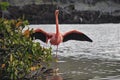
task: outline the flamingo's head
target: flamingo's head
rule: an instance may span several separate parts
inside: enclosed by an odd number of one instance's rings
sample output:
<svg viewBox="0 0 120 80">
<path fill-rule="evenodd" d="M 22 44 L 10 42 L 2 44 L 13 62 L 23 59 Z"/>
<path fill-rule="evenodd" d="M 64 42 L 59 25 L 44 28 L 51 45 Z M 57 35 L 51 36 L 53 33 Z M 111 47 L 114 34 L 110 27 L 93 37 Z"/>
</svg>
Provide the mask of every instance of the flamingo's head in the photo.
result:
<svg viewBox="0 0 120 80">
<path fill-rule="evenodd" d="M 59 14 L 59 10 L 55 10 L 55 15 L 58 15 Z"/>
</svg>

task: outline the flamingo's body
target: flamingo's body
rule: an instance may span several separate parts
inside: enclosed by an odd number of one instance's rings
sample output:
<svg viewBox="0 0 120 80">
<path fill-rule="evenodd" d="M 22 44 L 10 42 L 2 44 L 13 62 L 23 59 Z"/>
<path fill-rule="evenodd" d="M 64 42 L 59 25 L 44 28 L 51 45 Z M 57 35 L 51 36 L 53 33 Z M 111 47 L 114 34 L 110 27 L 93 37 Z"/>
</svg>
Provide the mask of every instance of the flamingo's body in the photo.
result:
<svg viewBox="0 0 120 80">
<path fill-rule="evenodd" d="M 76 30 L 74 30 L 67 32 L 64 34 L 60 33 L 59 28 L 58 22 L 58 18 L 59 10 L 57 10 L 55 11 L 56 25 L 56 33 L 48 33 L 41 29 L 36 29 L 34 34 L 33 32 L 32 38 L 33 37 L 35 37 L 35 39 L 39 39 L 44 42 L 47 43 L 49 39 L 51 41 L 49 42 L 53 45 L 57 45 L 58 46 L 61 42 L 65 42 L 69 40 L 73 40 L 84 41 L 92 42 L 92 40 L 87 36 L 83 33 Z"/>
</svg>

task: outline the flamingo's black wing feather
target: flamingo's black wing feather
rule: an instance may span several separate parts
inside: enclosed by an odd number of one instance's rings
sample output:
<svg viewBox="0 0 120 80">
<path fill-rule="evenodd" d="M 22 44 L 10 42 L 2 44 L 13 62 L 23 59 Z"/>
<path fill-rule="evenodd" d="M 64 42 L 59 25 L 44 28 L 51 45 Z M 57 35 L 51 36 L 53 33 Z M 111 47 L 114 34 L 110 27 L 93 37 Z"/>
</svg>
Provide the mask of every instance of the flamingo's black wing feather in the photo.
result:
<svg viewBox="0 0 120 80">
<path fill-rule="evenodd" d="M 50 34 L 46 32 L 41 29 L 36 29 L 32 35 L 31 34 L 32 39 L 38 39 L 46 43 L 48 42 L 48 39 L 52 36 Z"/>
<path fill-rule="evenodd" d="M 92 40 L 86 35 L 85 34 L 75 30 L 68 32 L 64 35 L 63 36 L 63 42 L 65 42 L 69 40 L 73 40 L 84 41 L 92 42 Z"/>
<path fill-rule="evenodd" d="M 39 39 L 44 42 L 46 42 L 47 38 L 45 34 L 41 32 L 36 32 L 31 35 L 32 39 Z"/>
</svg>

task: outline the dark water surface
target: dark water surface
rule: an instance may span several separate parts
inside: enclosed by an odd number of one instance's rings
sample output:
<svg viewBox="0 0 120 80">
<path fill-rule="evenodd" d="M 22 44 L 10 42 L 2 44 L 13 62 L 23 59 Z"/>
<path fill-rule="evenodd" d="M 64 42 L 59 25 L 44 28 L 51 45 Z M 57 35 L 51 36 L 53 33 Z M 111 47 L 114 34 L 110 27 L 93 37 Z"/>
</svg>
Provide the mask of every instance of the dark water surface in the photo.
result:
<svg viewBox="0 0 120 80">
<path fill-rule="evenodd" d="M 92 39 L 93 39 L 93 43 L 85 42 L 74 41 L 70 41 L 60 44 L 59 47 L 58 54 L 59 62 L 57 63 L 60 70 L 60 74 L 64 79 L 65 80 L 120 80 L 120 24 L 105 24 L 87 25 L 77 25 L 71 24 L 73 25 L 60 25 L 60 29 L 63 33 L 70 30 L 75 29 L 85 33 L 87 35 Z M 55 25 L 31 25 L 31 27 L 36 28 L 41 28 L 48 32 L 55 32 Z M 56 48 L 57 47 L 53 46 L 53 54 L 55 54 Z M 42 45 L 45 46 L 51 46 L 49 45 L 45 45 L 45 44 L 41 42 Z"/>
</svg>

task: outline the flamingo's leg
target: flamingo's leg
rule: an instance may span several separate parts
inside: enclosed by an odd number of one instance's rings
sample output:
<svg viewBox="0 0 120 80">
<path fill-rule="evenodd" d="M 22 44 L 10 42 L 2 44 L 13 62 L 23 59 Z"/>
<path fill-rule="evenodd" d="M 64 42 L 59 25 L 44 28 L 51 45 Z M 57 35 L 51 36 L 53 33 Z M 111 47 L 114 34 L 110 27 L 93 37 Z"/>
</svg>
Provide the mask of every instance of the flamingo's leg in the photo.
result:
<svg viewBox="0 0 120 80">
<path fill-rule="evenodd" d="M 57 45 L 55 58 L 55 63 L 56 61 L 55 68 L 56 68 L 55 71 L 55 75 L 58 75 L 58 71 L 56 70 L 59 70 L 57 63 L 58 61 L 58 55 L 57 57 L 58 49 L 58 45 Z"/>
<path fill-rule="evenodd" d="M 57 53 L 58 51 L 58 47 L 57 45 L 56 52 L 56 57 L 55 58 L 57 63 L 58 59 Z"/>
</svg>

